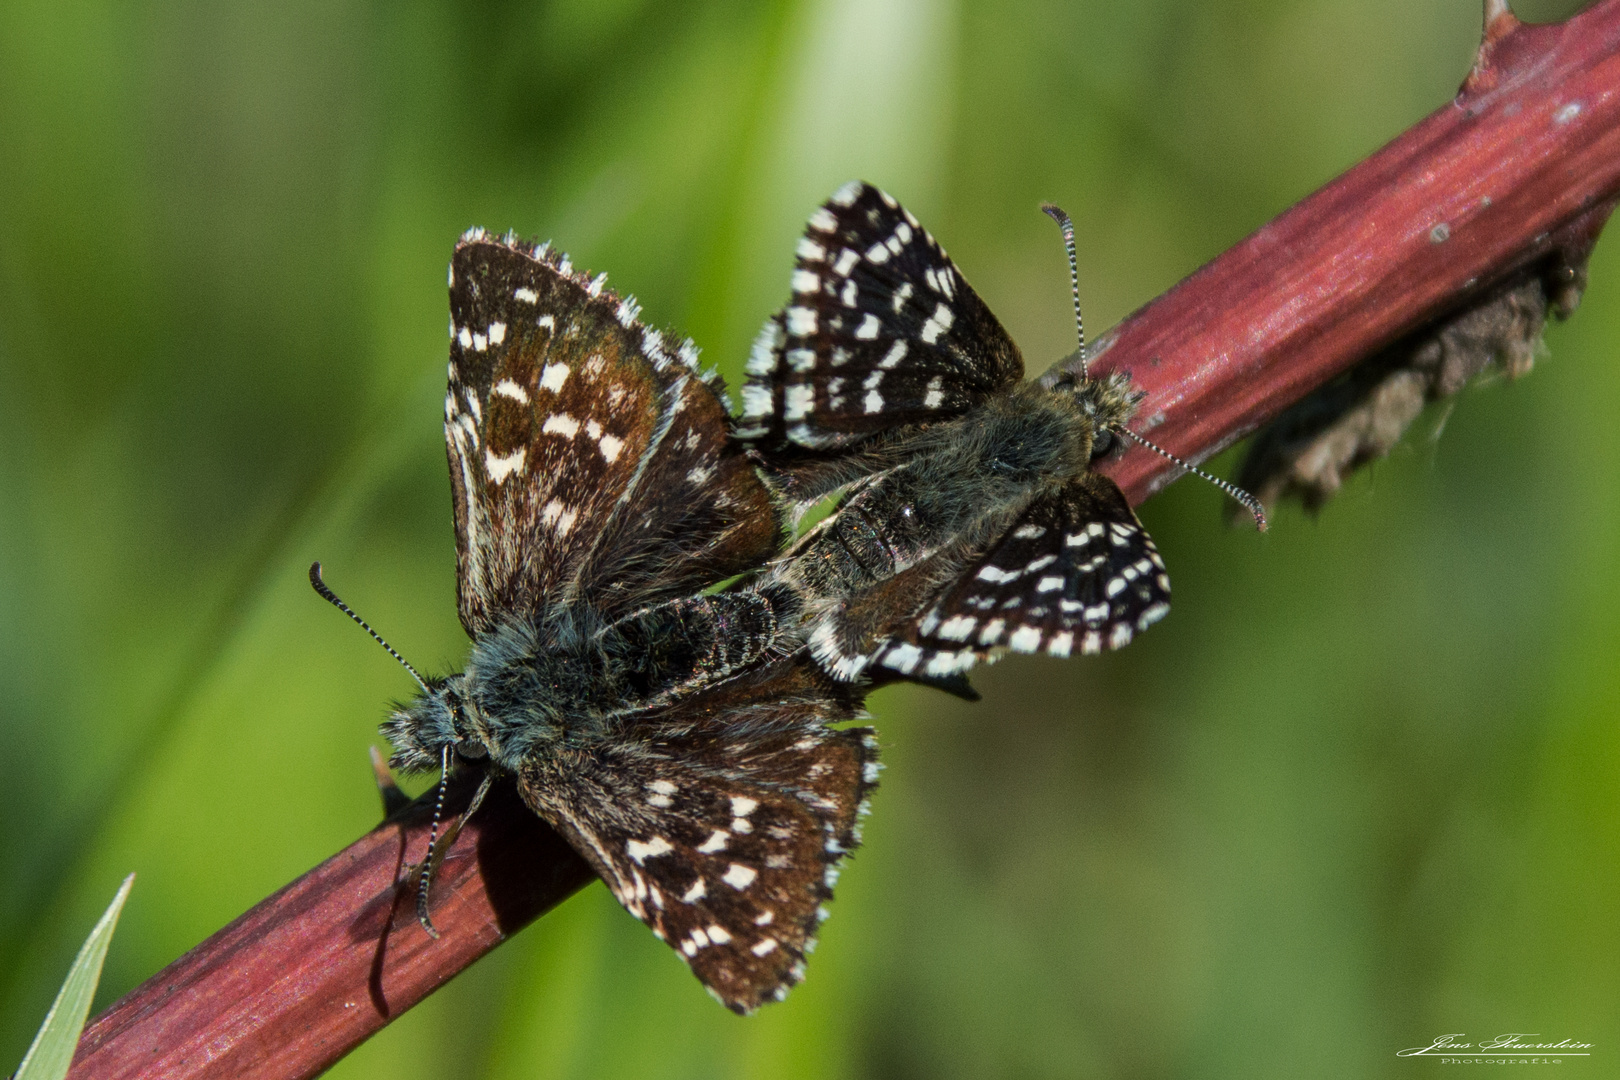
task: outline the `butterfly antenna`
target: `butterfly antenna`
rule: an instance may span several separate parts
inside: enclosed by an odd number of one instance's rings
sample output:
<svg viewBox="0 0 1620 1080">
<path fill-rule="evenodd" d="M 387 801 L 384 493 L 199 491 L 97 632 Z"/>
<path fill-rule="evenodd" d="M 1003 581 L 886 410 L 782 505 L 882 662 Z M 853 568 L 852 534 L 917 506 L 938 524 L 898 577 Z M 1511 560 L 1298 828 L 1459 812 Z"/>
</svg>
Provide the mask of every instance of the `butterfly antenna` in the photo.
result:
<svg viewBox="0 0 1620 1080">
<path fill-rule="evenodd" d="M 1083 323 L 1078 282 L 1077 259 L 1073 224 L 1071 218 L 1061 208 L 1049 203 L 1043 203 L 1041 209 L 1058 223 L 1063 233 L 1071 278 L 1071 286 L 1079 346 L 1079 355 L 1082 378 L 1089 379 Z"/>
<path fill-rule="evenodd" d="M 426 694 L 432 692 L 417 671 L 356 613 L 333 592 L 323 581 L 321 575 L 321 565 L 318 561 L 311 564 L 308 576 L 313 587 L 318 594 L 351 618 L 408 671 Z"/>
<path fill-rule="evenodd" d="M 1069 266 L 1079 348 L 1079 355 L 1082 379 L 1090 379 L 1078 283 L 1077 262 L 1073 222 L 1061 208 L 1049 203 L 1043 203 L 1041 209 L 1058 223 L 1063 234 Z M 1120 426 L 1119 432 L 1214 485 L 1245 506 L 1253 515 L 1258 531 L 1266 531 L 1268 527 L 1263 506 L 1252 494 L 1230 483 L 1201 470 L 1143 437 Z"/>
<path fill-rule="evenodd" d="M 435 940 L 441 938 L 429 917 L 429 900 L 432 877 L 444 855 L 453 845 L 464 826 L 481 805 L 492 785 L 495 775 L 494 769 L 487 769 L 469 805 L 445 832 L 441 841 L 436 834 L 441 821 L 447 783 L 449 747 L 445 747 L 443 752 L 441 782 L 439 787 L 426 857 L 422 865 L 417 896 L 417 912 L 419 920 L 425 931 Z"/>
<path fill-rule="evenodd" d="M 429 893 L 437 846 L 438 830 L 442 815 L 448 782 L 450 746 L 447 742 L 441 750 L 441 774 L 430 831 L 429 841 L 419 877 L 416 904 L 418 918 L 425 931 L 434 941 L 441 937 L 429 918 Z"/>
<path fill-rule="evenodd" d="M 1110 430 L 1116 431 L 1167 459 L 1189 472 L 1209 482 L 1245 506 L 1251 512 L 1259 532 L 1267 531 L 1268 525 L 1263 505 L 1257 498 L 1242 488 L 1202 470 L 1145 438 L 1121 426 Z"/>
</svg>

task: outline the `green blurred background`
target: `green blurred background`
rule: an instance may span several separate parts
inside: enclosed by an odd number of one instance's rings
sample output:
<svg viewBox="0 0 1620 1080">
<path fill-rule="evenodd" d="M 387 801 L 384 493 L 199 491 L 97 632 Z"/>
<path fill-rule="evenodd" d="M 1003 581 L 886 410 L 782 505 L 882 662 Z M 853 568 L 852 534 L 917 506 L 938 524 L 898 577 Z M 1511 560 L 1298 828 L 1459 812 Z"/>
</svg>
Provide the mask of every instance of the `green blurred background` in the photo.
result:
<svg viewBox="0 0 1620 1080">
<path fill-rule="evenodd" d="M 77 944 L 126 871 L 140 874 L 107 966 L 102 1005 L 374 824 L 379 811 L 365 756 L 387 701 L 413 689 L 404 673 L 306 586 L 310 561 L 418 666 L 447 671 L 462 662 L 441 416 L 448 252 L 469 224 L 547 237 L 643 300 L 648 320 L 691 333 L 734 382 L 757 325 L 785 299 L 792 244 L 812 206 L 848 177 L 868 177 L 902 198 L 947 247 L 1038 368 L 1072 347 L 1066 272 L 1043 198 L 1075 214 L 1089 323 L 1106 327 L 1452 97 L 1479 33 L 1477 0 L 1235 0 L 1057 3 L 903 0 L 743 3 L 296 0 L 276 5 L 5 0 L 0 12 L 0 711 L 7 832 L 0 902 L 0 1069 L 19 1058 Z M 1597 1044 L 1568 1070 L 1620 1076 L 1620 433 L 1620 260 L 1612 237 L 1598 246 L 1586 303 L 1530 379 L 1466 393 L 1435 440 L 1438 416 L 1314 520 L 1285 510 L 1268 536 L 1222 528 L 1214 489 L 1182 482 L 1142 510 L 1176 581 L 1174 616 L 1120 655 L 1081 661 L 1015 658 L 977 675 L 982 704 L 903 687 L 871 699 L 890 767 L 803 988 L 749 1021 L 716 1007 L 671 953 L 592 885 L 338 1065 L 336 1077 L 1405 1077 L 1441 1066 L 1394 1056 L 1444 1033 L 1535 1032 Z M 1574 3 L 1522 0 L 1527 18 L 1561 18 Z"/>
</svg>

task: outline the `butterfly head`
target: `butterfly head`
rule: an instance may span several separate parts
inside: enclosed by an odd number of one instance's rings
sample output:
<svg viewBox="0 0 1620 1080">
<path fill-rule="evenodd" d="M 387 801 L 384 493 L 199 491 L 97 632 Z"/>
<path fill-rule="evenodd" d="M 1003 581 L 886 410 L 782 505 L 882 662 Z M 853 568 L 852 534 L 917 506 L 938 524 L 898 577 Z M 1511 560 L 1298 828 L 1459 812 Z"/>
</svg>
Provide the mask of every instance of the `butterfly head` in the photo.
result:
<svg viewBox="0 0 1620 1080">
<path fill-rule="evenodd" d="M 463 758 L 474 759 L 488 756 L 488 741 L 483 724 L 476 722 L 476 711 L 468 707 L 464 675 L 426 679 L 324 583 L 320 562 L 310 566 L 309 579 L 316 592 L 351 618 L 406 669 L 421 688 L 421 694 L 409 705 L 400 705 L 382 728 L 396 750 L 391 760 L 392 767 L 408 771 L 426 771 L 440 766 L 445 748 L 449 747 Z"/>
<path fill-rule="evenodd" d="M 1121 372 L 1114 372 L 1100 377 L 1069 376 L 1060 380 L 1053 389 L 1073 395 L 1074 402 L 1093 427 L 1092 458 L 1100 457 L 1112 449 L 1115 432 L 1122 430 L 1133 416 L 1144 395 L 1132 387 L 1129 376 Z"/>
<path fill-rule="evenodd" d="M 398 706 L 383 727 L 384 733 L 395 749 L 391 762 L 395 768 L 410 772 L 439 768 L 443 750 L 447 745 L 461 758 L 478 759 L 488 756 L 488 747 L 475 705 L 465 691 L 465 675 L 455 675 L 444 679 L 429 679 L 426 690 L 409 703 Z"/>
</svg>

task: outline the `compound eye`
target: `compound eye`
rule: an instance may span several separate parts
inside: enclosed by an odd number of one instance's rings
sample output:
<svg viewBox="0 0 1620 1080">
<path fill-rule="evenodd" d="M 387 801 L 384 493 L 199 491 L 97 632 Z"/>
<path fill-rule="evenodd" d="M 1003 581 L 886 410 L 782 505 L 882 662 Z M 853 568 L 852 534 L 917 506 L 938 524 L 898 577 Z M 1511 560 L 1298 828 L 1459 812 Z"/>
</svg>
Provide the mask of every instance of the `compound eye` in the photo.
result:
<svg viewBox="0 0 1620 1080">
<path fill-rule="evenodd" d="M 456 751 L 459 756 L 471 760 L 478 760 L 488 756 L 488 748 L 476 739 L 468 738 L 457 744 Z"/>
<path fill-rule="evenodd" d="M 1096 459 L 1104 457 L 1113 447 L 1116 438 L 1108 428 L 1098 428 L 1095 433 L 1091 453 L 1091 458 Z"/>
</svg>

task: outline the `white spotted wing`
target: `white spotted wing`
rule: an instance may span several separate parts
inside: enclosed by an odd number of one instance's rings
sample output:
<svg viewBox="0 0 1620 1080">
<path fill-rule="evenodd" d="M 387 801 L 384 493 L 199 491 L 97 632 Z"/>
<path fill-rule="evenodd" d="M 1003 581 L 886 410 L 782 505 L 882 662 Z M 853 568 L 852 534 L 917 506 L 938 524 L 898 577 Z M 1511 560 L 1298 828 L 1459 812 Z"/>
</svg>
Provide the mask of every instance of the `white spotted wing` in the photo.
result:
<svg viewBox="0 0 1620 1080">
<path fill-rule="evenodd" d="M 891 196 L 869 185 L 852 181 L 813 214 L 797 249 L 790 305 L 767 322 L 750 357 L 737 435 L 771 450 L 791 446 L 813 449 L 847 446 L 899 425 L 926 422 L 958 414 L 1020 381 L 1024 364 L 1014 343 L 935 240 Z"/>
<path fill-rule="evenodd" d="M 520 791 L 533 809 L 555 825 L 589 861 L 622 905 L 675 950 L 715 997 L 739 1014 L 781 997 L 800 980 L 844 856 L 859 843 L 859 821 L 878 772 L 876 740 L 869 729 L 832 730 L 825 724 L 855 715 L 853 697 L 822 689 L 817 673 L 801 661 L 784 661 L 711 688 L 667 710 L 637 718 L 619 739 L 594 743 L 568 755 L 533 756 L 519 772 Z"/>
<path fill-rule="evenodd" d="M 451 343 L 445 426 L 454 504 L 461 620 L 471 636 L 488 631 L 499 616 L 523 618 L 555 603 L 584 599 L 610 617 L 628 606 L 693 591 L 758 563 L 771 552 L 778 535 L 769 497 L 740 452 L 727 444 L 724 407 L 697 367 L 696 350 L 640 323 L 634 299 L 618 297 L 554 252 L 474 230 L 458 243 L 450 268 Z"/>
<path fill-rule="evenodd" d="M 1038 499 L 1022 514 L 1013 527 L 918 620 L 911 630 L 886 644 L 876 657 L 876 666 L 905 677 L 943 678 L 962 672 L 979 660 L 1007 650 L 1065 656 L 1119 649 L 1169 612 L 1170 586 L 1162 558 L 1116 484 L 1104 475 L 1088 473 L 1057 492 Z"/>
</svg>

